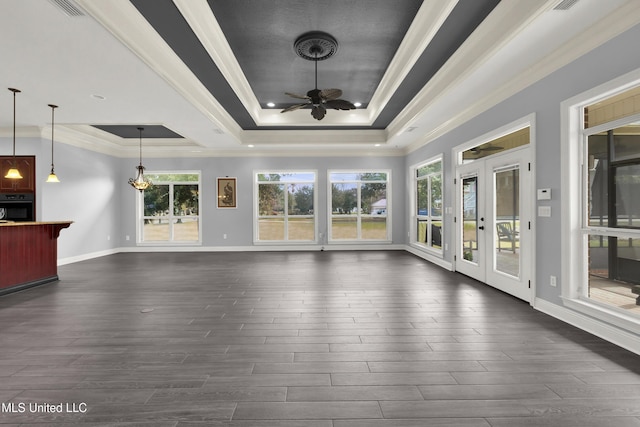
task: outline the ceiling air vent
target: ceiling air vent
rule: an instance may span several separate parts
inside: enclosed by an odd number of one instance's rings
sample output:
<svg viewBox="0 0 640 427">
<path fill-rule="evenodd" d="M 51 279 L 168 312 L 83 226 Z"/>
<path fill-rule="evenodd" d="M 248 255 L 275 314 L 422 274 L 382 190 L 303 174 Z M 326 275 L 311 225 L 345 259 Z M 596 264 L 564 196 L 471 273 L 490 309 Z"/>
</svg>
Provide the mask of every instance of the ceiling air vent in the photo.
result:
<svg viewBox="0 0 640 427">
<path fill-rule="evenodd" d="M 579 0 L 562 0 L 559 4 L 554 7 L 554 10 L 567 10 L 574 6 Z"/>
<path fill-rule="evenodd" d="M 75 3 L 70 0 L 49 0 L 52 4 L 56 6 L 65 14 L 70 17 L 74 17 L 85 16 L 85 15 L 82 11 Z"/>
</svg>

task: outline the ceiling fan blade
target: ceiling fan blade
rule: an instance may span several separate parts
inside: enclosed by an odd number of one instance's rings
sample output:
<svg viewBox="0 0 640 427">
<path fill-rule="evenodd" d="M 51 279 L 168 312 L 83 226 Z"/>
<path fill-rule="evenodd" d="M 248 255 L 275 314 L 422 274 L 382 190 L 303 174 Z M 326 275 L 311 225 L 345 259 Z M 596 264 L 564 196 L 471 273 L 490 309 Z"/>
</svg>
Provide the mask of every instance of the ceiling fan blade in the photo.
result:
<svg viewBox="0 0 640 427">
<path fill-rule="evenodd" d="M 340 110 L 349 110 L 357 108 L 351 102 L 344 100 L 340 99 L 336 99 L 334 100 L 330 100 L 325 103 L 326 106 L 333 109 Z"/>
<path fill-rule="evenodd" d="M 342 97 L 342 90 L 333 88 L 334 89 L 324 89 L 320 91 L 320 97 L 326 101 L 333 100 L 340 98 L 341 95 Z"/>
<path fill-rule="evenodd" d="M 505 149 L 503 148 L 505 147 L 493 146 L 489 146 L 485 147 L 474 147 L 469 150 L 470 151 L 474 153 L 478 153 L 486 151 L 497 151 Z"/>
<path fill-rule="evenodd" d="M 296 104 L 288 107 L 282 110 L 281 113 L 289 112 L 292 111 L 303 108 L 311 104 L 307 103 L 302 103 L 300 104 Z"/>
<path fill-rule="evenodd" d="M 326 109 L 325 107 L 321 105 L 317 105 L 312 109 L 311 114 L 314 118 L 318 120 L 322 120 L 324 117 L 326 113 Z"/>
<path fill-rule="evenodd" d="M 310 97 L 306 95 L 301 95 L 293 93 L 287 92 L 285 92 L 285 94 L 291 97 L 299 99 L 310 99 Z"/>
</svg>

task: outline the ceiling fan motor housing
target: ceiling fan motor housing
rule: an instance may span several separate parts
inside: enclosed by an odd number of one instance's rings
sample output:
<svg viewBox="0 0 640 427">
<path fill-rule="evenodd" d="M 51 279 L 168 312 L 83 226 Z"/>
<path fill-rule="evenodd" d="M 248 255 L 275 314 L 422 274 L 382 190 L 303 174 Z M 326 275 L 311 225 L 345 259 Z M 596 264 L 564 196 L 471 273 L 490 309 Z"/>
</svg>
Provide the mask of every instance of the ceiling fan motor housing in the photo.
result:
<svg viewBox="0 0 640 427">
<path fill-rule="evenodd" d="M 334 37 L 327 33 L 319 31 L 312 31 L 302 35 L 294 42 L 294 49 L 297 55 L 304 59 L 312 61 L 319 61 L 328 59 L 336 54 L 338 47 L 338 43 Z"/>
</svg>

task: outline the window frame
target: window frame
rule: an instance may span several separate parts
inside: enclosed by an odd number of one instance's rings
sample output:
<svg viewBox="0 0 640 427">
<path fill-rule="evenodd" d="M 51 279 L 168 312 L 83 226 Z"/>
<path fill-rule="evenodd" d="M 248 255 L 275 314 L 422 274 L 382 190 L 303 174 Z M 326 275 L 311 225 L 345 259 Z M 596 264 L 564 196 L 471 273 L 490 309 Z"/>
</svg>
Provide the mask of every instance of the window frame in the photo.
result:
<svg viewBox="0 0 640 427">
<path fill-rule="evenodd" d="M 411 187 L 410 210 L 410 245 L 416 248 L 443 258 L 444 253 L 444 197 L 445 193 L 444 188 L 444 157 L 442 153 L 438 155 L 416 164 L 410 167 L 409 171 L 410 175 Z M 432 196 L 432 178 L 437 175 L 440 175 L 442 204 L 440 216 L 431 216 Z M 420 215 L 418 212 L 418 182 L 424 180 L 428 180 L 428 215 Z M 438 249 L 432 245 L 432 221 L 441 221 L 441 245 Z M 428 243 L 419 242 L 417 238 L 418 226 L 418 221 L 427 221 L 427 235 L 426 239 Z M 441 166 L 439 172 L 428 174 L 422 177 L 417 176 L 418 171 L 422 168 L 433 164 L 439 162 Z"/>
<path fill-rule="evenodd" d="M 271 169 L 267 170 L 253 170 L 253 245 L 305 245 L 318 243 L 318 182 L 318 171 L 314 169 L 297 169 L 293 170 L 283 169 Z M 260 219 L 268 216 L 260 216 L 259 185 L 266 185 L 285 184 L 283 213 L 284 225 L 284 240 L 260 240 L 259 235 Z M 289 215 L 288 208 L 288 189 L 285 187 L 290 184 L 313 184 L 313 215 Z M 289 240 L 288 229 L 289 216 L 300 218 L 306 217 L 313 218 L 314 226 L 313 225 L 314 235 L 312 240 Z M 302 180 L 292 181 L 258 181 L 259 175 L 266 175 L 268 174 L 313 174 L 313 181 L 306 181 Z"/>
<path fill-rule="evenodd" d="M 589 280 L 589 235 L 640 238 L 640 230 L 589 225 L 588 204 L 588 136 L 604 131 L 617 128 L 628 123 L 640 121 L 640 113 L 584 129 L 584 108 L 595 103 L 622 93 L 640 85 L 640 69 L 639 69 L 561 102 L 561 163 L 566 166 L 563 170 L 561 186 L 563 197 L 561 201 L 562 216 L 561 221 L 562 235 L 561 250 L 563 262 L 566 267 L 562 269 L 560 298 L 566 307 L 589 316 L 630 331 L 637 331 L 640 321 L 640 317 L 613 306 L 588 298 Z"/>
<path fill-rule="evenodd" d="M 144 222 L 148 217 L 144 215 L 144 191 L 137 191 L 136 196 L 136 243 L 140 246 L 195 246 L 202 245 L 202 172 L 199 170 L 155 170 L 144 173 L 148 177 L 155 175 L 198 175 L 198 181 L 173 181 L 169 182 L 152 180 L 154 185 L 169 185 L 170 189 L 169 202 L 169 215 L 162 218 L 168 218 L 170 226 L 169 233 L 170 240 L 144 241 Z M 184 217 L 181 215 L 175 215 L 173 211 L 173 198 L 174 192 L 173 187 L 176 185 L 198 185 L 198 213 L 197 217 L 198 229 L 198 240 L 180 241 L 173 240 L 173 219 Z"/>
<path fill-rule="evenodd" d="M 392 175 L 390 169 L 328 169 L 327 174 L 327 240 L 329 244 L 346 244 L 361 243 L 367 244 L 392 243 L 392 190 Z M 359 179 L 347 181 L 335 181 L 342 183 L 356 183 L 357 201 L 357 208 L 361 206 L 361 188 L 363 183 L 384 182 L 386 185 L 386 211 L 384 215 L 377 215 L 386 217 L 386 236 L 382 239 L 362 239 L 362 221 L 363 215 L 358 208 L 356 210 L 356 217 L 357 237 L 354 239 L 333 239 L 333 201 L 332 186 L 334 183 L 331 178 L 333 174 L 351 174 L 382 173 L 386 174 L 386 181 L 364 181 Z"/>
</svg>

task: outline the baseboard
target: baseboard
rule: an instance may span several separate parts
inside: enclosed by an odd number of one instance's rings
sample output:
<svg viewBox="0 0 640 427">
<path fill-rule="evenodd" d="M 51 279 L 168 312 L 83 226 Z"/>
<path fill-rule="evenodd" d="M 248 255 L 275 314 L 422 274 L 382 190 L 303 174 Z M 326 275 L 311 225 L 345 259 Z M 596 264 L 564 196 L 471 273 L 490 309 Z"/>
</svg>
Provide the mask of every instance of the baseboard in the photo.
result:
<svg viewBox="0 0 640 427">
<path fill-rule="evenodd" d="M 450 271 L 453 271 L 453 267 L 452 263 L 441 258 L 424 251 L 415 248 L 409 245 L 405 245 L 404 250 L 427 261 L 428 261 Z"/>
<path fill-rule="evenodd" d="M 640 354 L 640 341 L 637 334 L 624 330 L 556 304 L 537 298 L 536 297 L 533 307 L 542 312 L 592 334 L 598 337 L 617 345 L 634 353 Z"/>
<path fill-rule="evenodd" d="M 156 246 L 151 245 L 147 246 L 125 247 L 118 248 L 117 252 L 221 252 L 248 252 L 299 251 L 303 252 L 316 251 L 331 251 L 354 250 L 404 250 L 406 245 L 388 244 L 370 244 L 310 245 L 275 245 L 259 244 L 261 245 L 243 246 Z"/>
<path fill-rule="evenodd" d="M 121 252 L 120 248 L 115 248 L 107 250 L 89 253 L 73 257 L 61 258 L 58 259 L 57 264 L 59 266 L 78 262 L 82 261 L 114 254 Z"/>
</svg>

